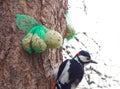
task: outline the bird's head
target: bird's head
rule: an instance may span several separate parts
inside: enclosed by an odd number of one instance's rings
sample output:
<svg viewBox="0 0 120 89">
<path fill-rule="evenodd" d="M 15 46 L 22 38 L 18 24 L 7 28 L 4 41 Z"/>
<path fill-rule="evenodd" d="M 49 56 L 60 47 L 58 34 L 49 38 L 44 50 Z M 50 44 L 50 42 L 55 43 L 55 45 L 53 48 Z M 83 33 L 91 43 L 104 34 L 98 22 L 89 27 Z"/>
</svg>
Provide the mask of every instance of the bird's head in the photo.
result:
<svg viewBox="0 0 120 89">
<path fill-rule="evenodd" d="M 87 65 L 85 64 L 93 63 L 97 64 L 97 62 L 91 59 L 91 57 L 89 53 L 89 52 L 82 50 L 81 51 L 77 53 L 75 57 L 78 57 L 78 61 L 82 62 L 80 63 Z"/>
</svg>

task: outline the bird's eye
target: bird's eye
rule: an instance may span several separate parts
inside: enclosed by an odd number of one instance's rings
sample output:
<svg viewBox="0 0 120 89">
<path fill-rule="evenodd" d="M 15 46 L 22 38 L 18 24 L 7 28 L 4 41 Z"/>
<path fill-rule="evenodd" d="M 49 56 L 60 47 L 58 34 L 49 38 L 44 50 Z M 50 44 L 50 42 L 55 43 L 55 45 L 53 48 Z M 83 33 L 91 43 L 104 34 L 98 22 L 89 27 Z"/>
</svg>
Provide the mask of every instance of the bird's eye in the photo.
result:
<svg viewBox="0 0 120 89">
<path fill-rule="evenodd" d="M 88 56 L 87 59 L 88 60 L 89 60 Z"/>
</svg>

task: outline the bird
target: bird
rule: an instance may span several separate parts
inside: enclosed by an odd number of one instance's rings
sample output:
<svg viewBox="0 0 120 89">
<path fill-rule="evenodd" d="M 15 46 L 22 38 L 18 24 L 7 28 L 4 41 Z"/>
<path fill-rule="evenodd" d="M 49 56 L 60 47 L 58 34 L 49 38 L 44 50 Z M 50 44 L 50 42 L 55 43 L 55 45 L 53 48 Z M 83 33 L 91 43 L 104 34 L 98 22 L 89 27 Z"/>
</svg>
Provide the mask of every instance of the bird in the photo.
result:
<svg viewBox="0 0 120 89">
<path fill-rule="evenodd" d="M 58 71 L 56 75 L 56 80 L 55 89 L 76 89 L 76 88 L 83 78 L 84 72 L 84 66 L 90 63 L 94 63 L 97 64 L 97 62 L 91 59 L 91 57 L 89 53 L 90 52 L 84 51 L 86 50 L 82 50 L 80 51 L 71 59 L 67 59 L 61 63 L 58 69 Z"/>
</svg>

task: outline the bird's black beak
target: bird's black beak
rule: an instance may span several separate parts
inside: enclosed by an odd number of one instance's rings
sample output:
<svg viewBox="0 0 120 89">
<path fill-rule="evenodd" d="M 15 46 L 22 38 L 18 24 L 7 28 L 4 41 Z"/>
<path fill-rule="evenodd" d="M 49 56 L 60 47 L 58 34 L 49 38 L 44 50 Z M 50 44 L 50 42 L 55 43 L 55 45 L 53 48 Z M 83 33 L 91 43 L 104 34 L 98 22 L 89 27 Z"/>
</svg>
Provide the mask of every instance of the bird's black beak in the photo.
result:
<svg viewBox="0 0 120 89">
<path fill-rule="evenodd" d="M 91 60 L 90 63 L 98 64 L 97 63 L 97 62 L 93 60 Z"/>
</svg>

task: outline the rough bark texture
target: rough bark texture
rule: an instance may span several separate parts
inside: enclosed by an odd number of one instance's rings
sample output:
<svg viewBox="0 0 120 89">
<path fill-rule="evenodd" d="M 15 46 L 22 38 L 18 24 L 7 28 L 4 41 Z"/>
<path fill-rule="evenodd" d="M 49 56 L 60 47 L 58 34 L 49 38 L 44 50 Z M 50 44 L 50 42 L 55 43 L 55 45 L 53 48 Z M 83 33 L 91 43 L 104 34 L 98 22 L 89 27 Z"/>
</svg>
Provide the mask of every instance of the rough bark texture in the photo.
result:
<svg viewBox="0 0 120 89">
<path fill-rule="evenodd" d="M 60 62 L 61 60 L 62 62 L 62 53 L 61 55 L 62 50 L 61 48 L 52 50 L 50 49 L 46 50 L 44 53 L 38 54 L 33 54 L 31 55 L 26 53 L 23 49 L 21 43 L 22 38 L 24 37 L 25 33 L 19 30 L 16 25 L 15 20 L 15 15 L 19 13 L 26 14 L 34 18 L 40 23 L 51 29 L 53 29 L 59 31 L 63 36 L 65 31 L 66 26 L 65 13 L 67 9 L 67 0 L 0 0 L 0 89 L 51 89 L 51 85 L 52 85 L 51 81 L 52 71 L 55 67 L 57 67 Z"/>
</svg>

